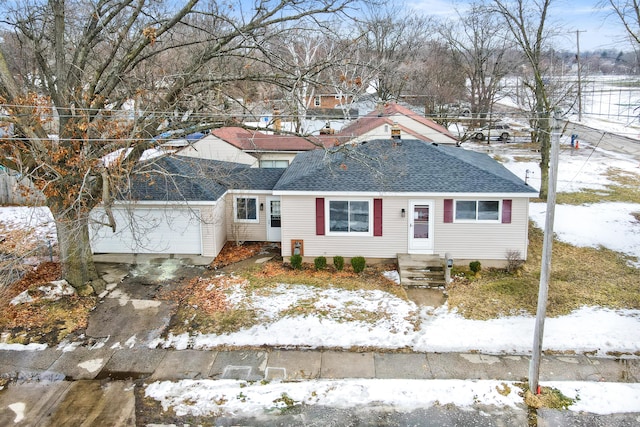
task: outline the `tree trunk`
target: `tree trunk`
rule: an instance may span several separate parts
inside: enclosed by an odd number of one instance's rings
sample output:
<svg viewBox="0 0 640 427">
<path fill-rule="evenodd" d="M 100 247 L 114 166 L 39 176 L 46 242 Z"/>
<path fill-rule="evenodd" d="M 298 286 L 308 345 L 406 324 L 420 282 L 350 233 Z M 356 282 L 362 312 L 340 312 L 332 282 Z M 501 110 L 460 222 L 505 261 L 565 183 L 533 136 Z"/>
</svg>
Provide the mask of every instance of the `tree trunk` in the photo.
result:
<svg viewBox="0 0 640 427">
<path fill-rule="evenodd" d="M 88 214 L 72 212 L 61 213 L 51 210 L 56 223 L 63 278 L 81 294 L 88 294 L 104 291 L 104 281 L 100 278 L 96 269 L 91 250 L 88 226 Z"/>
<path fill-rule="evenodd" d="M 546 103 L 545 102 L 546 96 L 539 94 L 537 102 L 538 108 L 538 130 L 537 134 L 540 145 L 540 150 L 541 156 L 540 165 L 541 181 L 540 185 L 539 198 L 546 201 L 548 196 L 549 174 L 551 139 L 551 124 L 550 113 L 545 107 Z"/>
</svg>

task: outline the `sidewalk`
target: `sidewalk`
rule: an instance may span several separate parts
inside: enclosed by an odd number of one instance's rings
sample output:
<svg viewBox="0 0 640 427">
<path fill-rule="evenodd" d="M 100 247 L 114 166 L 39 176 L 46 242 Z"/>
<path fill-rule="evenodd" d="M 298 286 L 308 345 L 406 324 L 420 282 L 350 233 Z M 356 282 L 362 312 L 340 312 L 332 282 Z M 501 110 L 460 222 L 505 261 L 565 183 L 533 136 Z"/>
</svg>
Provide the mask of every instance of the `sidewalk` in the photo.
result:
<svg viewBox="0 0 640 427">
<path fill-rule="evenodd" d="M 0 392 L 0 425 L 33 426 L 83 426 L 87 425 L 136 426 L 137 406 L 142 404 L 136 396 L 134 379 L 149 384 L 156 381 L 176 381 L 184 379 L 233 379 L 241 381 L 302 381 L 316 379 L 465 379 L 519 381 L 527 377 L 529 358 L 522 356 L 499 356 L 470 353 L 402 353 L 322 351 L 316 350 L 247 350 L 225 351 L 175 350 L 143 348 L 120 349 L 78 347 L 71 351 L 48 349 L 37 351 L 0 351 L 0 375 L 17 379 Z M 636 382 L 640 376 L 640 359 L 608 359 L 583 356 L 547 356 L 542 359 L 541 382 L 556 380 L 599 382 Z M 173 417 L 167 413 L 168 425 L 172 425 Z"/>
<path fill-rule="evenodd" d="M 37 351 L 0 351 L 0 375 L 19 380 L 79 380 L 106 379 L 119 380 L 132 379 L 163 380 L 200 379 L 275 380 L 344 379 L 348 378 L 381 379 L 490 379 L 516 381 L 525 379 L 528 375 L 529 357 L 513 355 L 490 355 L 471 353 L 400 353 L 265 349 L 261 350 L 214 351 L 135 348 L 95 348 L 79 347 L 71 351 L 48 349 Z M 541 359 L 540 381 L 570 381 L 640 382 L 640 358 L 620 359 L 596 358 L 583 355 L 566 356 L 546 356 Z"/>
</svg>

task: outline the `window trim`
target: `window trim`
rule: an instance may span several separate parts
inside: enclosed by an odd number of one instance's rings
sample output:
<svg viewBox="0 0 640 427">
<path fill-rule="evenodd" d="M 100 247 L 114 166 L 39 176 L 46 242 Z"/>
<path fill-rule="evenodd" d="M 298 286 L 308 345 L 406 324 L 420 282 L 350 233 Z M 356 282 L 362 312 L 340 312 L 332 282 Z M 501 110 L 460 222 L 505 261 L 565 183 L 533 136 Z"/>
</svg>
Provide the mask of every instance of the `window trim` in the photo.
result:
<svg viewBox="0 0 640 427">
<path fill-rule="evenodd" d="M 374 235 L 374 210 L 373 212 L 374 204 L 373 199 L 369 198 L 366 199 L 354 197 L 347 197 L 345 198 L 326 198 L 326 202 L 324 203 L 325 215 L 324 221 L 325 229 L 325 235 L 330 236 L 359 236 L 361 237 Z M 368 231 L 364 232 L 352 231 L 331 231 L 331 212 L 330 210 L 331 202 L 367 202 L 368 206 Z"/>
<path fill-rule="evenodd" d="M 259 200 L 258 197 L 238 195 L 234 197 L 234 223 L 254 223 L 256 224 L 260 222 Z M 253 200 L 255 204 L 256 219 L 244 219 L 238 218 L 238 200 L 241 199 Z"/>
<path fill-rule="evenodd" d="M 453 223 L 502 223 L 503 203 L 503 199 L 454 199 L 453 208 Z M 478 208 L 480 202 L 498 202 L 498 217 L 495 219 L 478 219 Z M 475 212 L 475 219 L 457 219 L 458 207 L 458 202 L 475 202 L 476 207 Z"/>
</svg>

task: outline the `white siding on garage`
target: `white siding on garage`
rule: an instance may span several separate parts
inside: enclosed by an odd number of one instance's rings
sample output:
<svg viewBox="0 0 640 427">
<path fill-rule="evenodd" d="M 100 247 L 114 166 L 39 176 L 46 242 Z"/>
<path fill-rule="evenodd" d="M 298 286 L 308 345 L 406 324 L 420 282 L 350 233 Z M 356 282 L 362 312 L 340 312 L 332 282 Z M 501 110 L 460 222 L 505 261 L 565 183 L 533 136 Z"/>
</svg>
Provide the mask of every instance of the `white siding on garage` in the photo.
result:
<svg viewBox="0 0 640 427">
<path fill-rule="evenodd" d="M 105 223 L 105 215 L 103 210 L 95 209 L 91 215 L 94 220 L 90 228 L 92 247 L 94 253 L 158 253 L 181 254 L 195 254 L 199 255 L 203 254 L 200 219 L 200 210 L 177 207 L 161 206 L 163 207 L 137 207 L 129 209 L 115 207 L 113 211 L 117 226 L 115 234 L 110 227 L 98 223 Z"/>
<path fill-rule="evenodd" d="M 225 217 L 226 202 L 226 198 L 222 198 L 213 206 L 205 206 L 200 208 L 201 214 L 202 242 L 203 256 L 210 256 L 215 257 L 222 249 L 227 240 Z"/>
</svg>

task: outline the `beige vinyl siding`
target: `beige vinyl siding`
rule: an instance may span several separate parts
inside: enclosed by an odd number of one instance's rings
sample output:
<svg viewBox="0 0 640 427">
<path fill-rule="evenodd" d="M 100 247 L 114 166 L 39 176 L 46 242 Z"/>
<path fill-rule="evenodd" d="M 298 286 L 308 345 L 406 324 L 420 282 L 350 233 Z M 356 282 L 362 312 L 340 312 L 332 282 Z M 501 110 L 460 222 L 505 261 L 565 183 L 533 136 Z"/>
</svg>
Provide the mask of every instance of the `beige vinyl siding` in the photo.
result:
<svg viewBox="0 0 640 427">
<path fill-rule="evenodd" d="M 446 252 L 451 253 L 454 259 L 505 260 L 507 250 L 516 250 L 520 252 L 525 260 L 527 254 L 528 236 L 528 198 L 514 198 L 512 203 L 511 224 L 477 222 L 473 223 L 464 223 L 458 222 L 444 223 L 444 199 L 436 199 L 435 231 L 434 235 L 435 241 L 434 252 L 442 254 Z M 474 198 L 468 198 L 454 198 L 454 200 L 478 200 Z M 484 196 L 484 200 L 490 199 Z"/>
<path fill-rule="evenodd" d="M 226 224 L 227 240 L 232 241 L 267 241 L 267 234 L 266 200 L 267 194 L 234 193 L 226 195 Z M 234 201 L 238 197 L 257 198 L 257 212 L 258 222 L 239 222 L 235 220 Z M 264 210 L 260 210 L 260 203 L 265 206 Z"/>
<path fill-rule="evenodd" d="M 226 204 L 224 199 L 222 199 L 213 206 L 206 206 L 201 209 L 201 213 L 202 217 L 201 221 L 203 256 L 210 256 L 215 257 L 222 249 L 227 240 L 227 231 L 225 221 Z"/>
<path fill-rule="evenodd" d="M 337 255 L 346 257 L 361 256 L 369 258 L 395 258 L 398 253 L 405 253 L 407 248 L 407 235 L 406 218 L 401 218 L 401 209 L 407 207 L 406 198 L 383 198 L 383 236 L 316 236 L 315 219 L 315 209 L 316 197 L 302 196 L 282 196 L 282 256 L 291 256 L 291 240 L 300 239 L 304 241 L 304 257 L 311 257 L 324 256 L 331 257 Z M 371 200 L 374 198 L 344 197 L 338 199 L 351 200 Z"/>
<path fill-rule="evenodd" d="M 183 156 L 206 159 L 239 163 L 245 164 L 253 166 L 257 166 L 257 159 L 234 146 L 212 135 L 209 135 L 192 144 L 179 151 L 178 154 Z"/>
<path fill-rule="evenodd" d="M 434 253 L 443 256 L 448 252 L 456 259 L 505 260 L 507 250 L 519 250 L 524 259 L 527 255 L 528 235 L 528 198 L 512 199 L 512 220 L 511 224 L 493 223 L 444 223 L 444 197 L 419 197 L 389 196 L 383 197 L 383 235 L 378 237 L 372 236 L 317 236 L 315 225 L 315 196 L 298 196 L 282 195 L 282 254 L 285 258 L 291 255 L 291 240 L 304 240 L 304 257 L 309 257 L 341 255 L 345 257 L 362 256 L 369 258 L 395 258 L 398 253 L 408 253 L 409 233 L 408 228 L 410 201 L 434 200 L 434 211 L 432 219 L 434 223 Z M 341 198 L 351 200 L 364 200 L 368 198 L 348 197 Z M 406 212 L 405 218 L 400 214 L 403 208 Z M 325 197 L 325 202 L 332 197 Z"/>
</svg>

